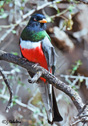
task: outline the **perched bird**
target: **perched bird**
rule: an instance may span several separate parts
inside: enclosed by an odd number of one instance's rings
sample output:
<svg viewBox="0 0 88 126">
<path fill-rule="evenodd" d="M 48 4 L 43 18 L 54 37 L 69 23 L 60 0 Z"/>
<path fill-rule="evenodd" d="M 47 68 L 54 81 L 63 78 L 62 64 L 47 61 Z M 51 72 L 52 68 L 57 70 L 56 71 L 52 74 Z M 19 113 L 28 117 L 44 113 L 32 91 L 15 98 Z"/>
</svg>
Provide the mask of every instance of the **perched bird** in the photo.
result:
<svg viewBox="0 0 88 126">
<path fill-rule="evenodd" d="M 22 56 L 28 60 L 35 63 L 38 63 L 43 67 L 53 74 L 54 74 L 56 61 L 55 60 L 55 50 L 52 44 L 51 45 L 51 40 L 49 36 L 45 30 L 46 28 L 46 24 L 47 22 L 44 15 L 40 14 L 34 14 L 30 19 L 27 25 L 24 29 L 21 34 L 20 41 L 20 48 Z M 53 124 L 53 122 L 58 122 L 63 120 L 60 114 L 58 109 L 54 92 L 53 86 L 47 82 L 44 78 L 40 78 L 41 82 L 40 86 L 39 86 L 41 94 L 42 94 L 42 98 L 44 103 L 47 115 L 48 121 L 51 124 Z"/>
</svg>

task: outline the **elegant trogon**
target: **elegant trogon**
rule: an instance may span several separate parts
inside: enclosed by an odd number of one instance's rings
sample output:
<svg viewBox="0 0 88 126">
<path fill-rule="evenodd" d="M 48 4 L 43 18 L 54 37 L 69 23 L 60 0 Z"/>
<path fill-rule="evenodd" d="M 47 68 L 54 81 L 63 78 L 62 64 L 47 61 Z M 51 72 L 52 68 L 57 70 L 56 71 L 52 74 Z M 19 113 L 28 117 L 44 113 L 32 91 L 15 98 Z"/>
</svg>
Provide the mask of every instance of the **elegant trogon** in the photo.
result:
<svg viewBox="0 0 88 126">
<path fill-rule="evenodd" d="M 55 50 L 52 44 L 51 45 L 51 40 L 49 36 L 45 30 L 46 28 L 46 24 L 47 22 L 44 15 L 40 14 L 34 14 L 30 19 L 27 25 L 24 29 L 21 34 L 20 41 L 20 48 L 22 56 L 28 60 L 35 63 L 38 63 L 43 67 L 53 74 L 54 74 L 55 68 L 55 62 L 56 64 L 55 57 Z M 47 114 L 48 122 L 52 124 L 53 122 L 57 122 L 62 121 L 62 118 L 60 114 L 58 109 L 54 92 L 53 86 L 47 82 L 44 78 L 40 78 L 41 82 L 40 86 L 39 86 L 41 94 L 42 94 L 42 98 L 44 103 Z"/>
</svg>

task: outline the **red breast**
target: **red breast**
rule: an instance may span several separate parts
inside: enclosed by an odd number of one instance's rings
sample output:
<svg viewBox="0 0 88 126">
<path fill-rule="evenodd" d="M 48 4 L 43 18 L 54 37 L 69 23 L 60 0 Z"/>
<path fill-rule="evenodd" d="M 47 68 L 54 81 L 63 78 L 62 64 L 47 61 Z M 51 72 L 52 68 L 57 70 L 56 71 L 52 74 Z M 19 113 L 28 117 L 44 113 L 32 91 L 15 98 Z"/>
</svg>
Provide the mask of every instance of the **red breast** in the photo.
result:
<svg viewBox="0 0 88 126">
<path fill-rule="evenodd" d="M 20 44 L 21 51 L 23 56 L 30 61 L 35 63 L 39 63 L 40 65 L 41 66 L 48 70 L 48 67 L 46 59 L 44 54 L 42 48 L 41 44 L 35 48 L 30 49 L 22 48 Z M 46 80 L 45 79 L 41 77 L 41 78 L 45 83 Z"/>
</svg>

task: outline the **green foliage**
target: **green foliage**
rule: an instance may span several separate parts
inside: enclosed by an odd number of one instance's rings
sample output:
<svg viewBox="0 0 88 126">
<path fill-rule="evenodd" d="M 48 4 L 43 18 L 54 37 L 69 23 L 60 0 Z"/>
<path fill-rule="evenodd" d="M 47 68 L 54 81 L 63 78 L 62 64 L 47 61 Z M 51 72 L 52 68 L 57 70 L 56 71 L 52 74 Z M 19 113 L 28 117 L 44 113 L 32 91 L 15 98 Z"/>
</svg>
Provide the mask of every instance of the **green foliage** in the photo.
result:
<svg viewBox="0 0 88 126">
<path fill-rule="evenodd" d="M 16 96 L 13 96 L 12 102 L 12 106 L 15 105 L 16 105 L 16 99 L 17 101 L 19 97 L 15 95 Z"/>
<path fill-rule="evenodd" d="M 71 86 L 77 93 L 78 91 L 78 90 L 80 87 L 80 85 L 73 85 Z"/>
<path fill-rule="evenodd" d="M 1 0 L 0 3 L 0 14 L 4 20 L 8 15 L 9 14 L 5 13 L 4 6 L 4 4 L 8 4 L 12 1 L 10 0 L 2 0 L 4 1 Z"/>
<path fill-rule="evenodd" d="M 16 52 L 12 52 L 10 53 L 16 56 L 19 54 Z"/>
<path fill-rule="evenodd" d="M 47 16 L 46 19 L 48 23 L 50 22 L 54 23 L 54 19 L 51 17 Z"/>
<path fill-rule="evenodd" d="M 7 18 L 8 14 L 4 8 L 5 5 L 8 4 L 12 4 L 10 3 L 15 1 L 12 0 L 1 0 L 0 3 L 0 16 L 2 16 L 2 20 L 3 19 Z"/>
<path fill-rule="evenodd" d="M 0 15 L 4 14 L 4 9 L 2 8 L 0 8 Z"/>
<path fill-rule="evenodd" d="M 75 8 L 74 5 L 70 5 L 68 9 L 71 14 Z"/>
<path fill-rule="evenodd" d="M 58 10 L 57 8 L 57 14 L 61 13 L 60 12 L 59 8 Z"/>
<path fill-rule="evenodd" d="M 8 4 L 14 0 L 4 0 L 5 3 Z"/>
<path fill-rule="evenodd" d="M 21 78 L 18 78 L 17 83 L 18 84 L 22 86 L 26 86 L 25 85 L 20 79 Z"/>
<path fill-rule="evenodd" d="M 81 64 L 82 66 L 82 64 L 81 60 L 79 60 L 75 62 L 75 65 L 72 65 L 72 69 L 71 74 L 72 76 L 77 70 L 80 66 Z"/>
<path fill-rule="evenodd" d="M 24 10 L 24 7 L 21 6 L 20 9 L 23 10 Z"/>
<path fill-rule="evenodd" d="M 16 30 L 12 30 L 12 33 L 15 34 L 16 34 Z"/>
<path fill-rule="evenodd" d="M 59 1 L 55 2 L 58 4 L 61 2 Z"/>
<path fill-rule="evenodd" d="M 80 85 L 84 80 L 82 76 L 80 77 L 78 72 L 77 75 L 75 76 L 75 73 L 78 69 L 80 67 L 80 65 L 82 65 L 82 63 L 81 60 L 76 61 L 74 65 L 72 65 L 72 69 L 70 70 L 70 75 L 68 75 L 65 77 L 66 82 L 75 90 L 77 91 L 80 88 Z M 77 76 L 77 77 L 76 77 Z"/>
<path fill-rule="evenodd" d="M 0 1 L 0 8 L 3 7 L 4 3 L 4 1 Z"/>
<path fill-rule="evenodd" d="M 65 26 L 67 30 L 72 30 L 73 23 L 72 19 L 67 19 L 69 20 L 65 20 L 63 26 L 64 27 Z"/>
</svg>

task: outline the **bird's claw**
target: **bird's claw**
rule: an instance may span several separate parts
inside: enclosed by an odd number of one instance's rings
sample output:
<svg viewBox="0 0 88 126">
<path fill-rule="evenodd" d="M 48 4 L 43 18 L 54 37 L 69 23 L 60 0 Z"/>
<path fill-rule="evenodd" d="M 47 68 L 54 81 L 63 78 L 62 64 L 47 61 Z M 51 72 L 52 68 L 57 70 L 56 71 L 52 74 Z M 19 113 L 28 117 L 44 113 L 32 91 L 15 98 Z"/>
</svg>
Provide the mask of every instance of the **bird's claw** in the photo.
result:
<svg viewBox="0 0 88 126">
<path fill-rule="evenodd" d="M 34 68 L 38 66 L 40 64 L 38 63 L 32 65 Z"/>
<path fill-rule="evenodd" d="M 28 82 L 32 84 L 35 82 L 31 79 L 28 79 Z"/>
</svg>

